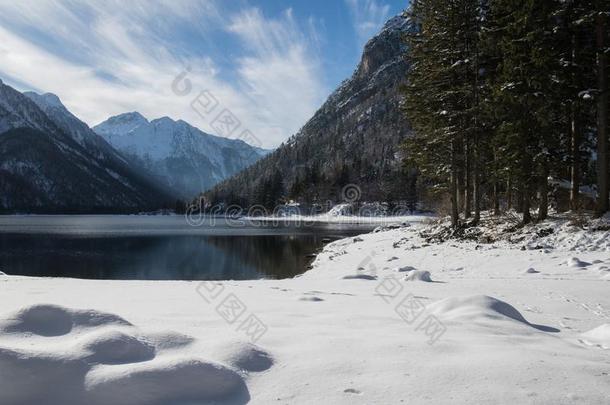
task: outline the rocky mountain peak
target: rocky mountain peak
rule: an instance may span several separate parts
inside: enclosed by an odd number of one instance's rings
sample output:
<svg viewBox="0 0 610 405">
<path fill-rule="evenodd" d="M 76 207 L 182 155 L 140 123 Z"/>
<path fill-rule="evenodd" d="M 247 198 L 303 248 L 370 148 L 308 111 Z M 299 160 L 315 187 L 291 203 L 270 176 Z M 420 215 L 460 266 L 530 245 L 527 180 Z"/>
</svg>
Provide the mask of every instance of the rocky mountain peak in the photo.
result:
<svg viewBox="0 0 610 405">
<path fill-rule="evenodd" d="M 132 131 L 141 126 L 149 124 L 149 121 L 143 115 L 136 111 L 119 114 L 109 118 L 105 121 L 93 127 L 93 130 L 100 135 L 109 135 L 107 134 L 120 135 L 125 134 Z"/>
<path fill-rule="evenodd" d="M 57 95 L 50 93 L 39 94 L 35 92 L 30 91 L 22 93 L 29 98 L 42 108 L 44 107 L 65 108 L 65 107 Z"/>
<path fill-rule="evenodd" d="M 402 57 L 401 52 L 404 48 L 402 37 L 408 30 L 410 25 L 407 19 L 401 15 L 397 15 L 389 20 L 378 34 L 367 42 L 364 48 L 362 59 L 356 71 L 356 77 L 364 77 L 375 71 L 385 64 L 392 61 L 397 57 Z"/>
</svg>

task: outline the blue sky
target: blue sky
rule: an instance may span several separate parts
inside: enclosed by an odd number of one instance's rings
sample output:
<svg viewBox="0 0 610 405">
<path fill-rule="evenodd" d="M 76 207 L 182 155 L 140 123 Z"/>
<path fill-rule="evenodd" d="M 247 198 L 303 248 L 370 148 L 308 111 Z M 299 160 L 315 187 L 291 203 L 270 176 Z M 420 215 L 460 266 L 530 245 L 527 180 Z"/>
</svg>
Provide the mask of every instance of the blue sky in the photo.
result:
<svg viewBox="0 0 610 405">
<path fill-rule="evenodd" d="M 106 0 L 102 1 L 0 0 L 0 78 L 17 89 L 56 93 L 70 110 L 90 125 L 94 125 L 112 115 L 137 110 L 150 119 L 166 116 L 187 121 L 210 133 L 216 132 L 211 124 L 215 116 L 191 108 L 193 100 L 200 100 L 202 90 L 210 93 L 218 103 L 218 110 L 227 109 L 242 123 L 231 137 L 248 128 L 261 146 L 275 147 L 299 129 L 340 82 L 350 76 L 358 62 L 365 42 L 378 31 L 387 19 L 399 13 L 406 5 L 406 0 L 173 0 L 143 1 Z"/>
</svg>

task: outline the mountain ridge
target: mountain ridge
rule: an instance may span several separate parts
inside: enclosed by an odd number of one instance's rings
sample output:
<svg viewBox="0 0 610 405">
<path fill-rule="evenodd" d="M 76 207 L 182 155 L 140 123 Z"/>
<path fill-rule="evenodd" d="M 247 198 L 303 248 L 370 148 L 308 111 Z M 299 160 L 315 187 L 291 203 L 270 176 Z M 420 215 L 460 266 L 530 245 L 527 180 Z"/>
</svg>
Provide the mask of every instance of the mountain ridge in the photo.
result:
<svg viewBox="0 0 610 405">
<path fill-rule="evenodd" d="M 360 199 L 372 201 L 410 202 L 414 197 L 415 173 L 404 173 L 399 146 L 410 133 L 409 124 L 402 109 L 403 99 L 400 88 L 406 81 L 406 73 L 408 69 L 402 37 L 412 26 L 408 20 L 399 15 L 388 20 L 380 32 L 366 43 L 361 59 L 351 77 L 343 81 L 299 131 L 268 156 L 204 194 L 211 203 L 237 204 L 244 206 L 263 204 L 269 208 L 288 200 L 306 203 L 317 203 L 329 201 L 342 201 L 342 188 L 349 184 L 356 185 Z"/>
<path fill-rule="evenodd" d="M 175 120 L 166 116 L 150 120 L 136 111 L 113 116 L 93 127 L 93 130 L 115 148 L 125 155 L 137 161 L 155 175 L 157 179 L 178 192 L 183 198 L 191 198 L 251 164 L 264 155 L 267 151 L 252 146 L 238 139 L 229 139 L 207 133 L 183 120 Z"/>
<path fill-rule="evenodd" d="M 107 212 L 134 212 L 160 208 L 171 203 L 173 197 L 165 190 L 152 182 L 139 172 L 108 144 L 65 108 L 57 96 L 47 93 L 43 95 L 30 92 L 24 94 L 3 83 L 0 86 L 0 183 L 3 194 L 0 200 L 0 212 L 78 213 Z"/>
</svg>

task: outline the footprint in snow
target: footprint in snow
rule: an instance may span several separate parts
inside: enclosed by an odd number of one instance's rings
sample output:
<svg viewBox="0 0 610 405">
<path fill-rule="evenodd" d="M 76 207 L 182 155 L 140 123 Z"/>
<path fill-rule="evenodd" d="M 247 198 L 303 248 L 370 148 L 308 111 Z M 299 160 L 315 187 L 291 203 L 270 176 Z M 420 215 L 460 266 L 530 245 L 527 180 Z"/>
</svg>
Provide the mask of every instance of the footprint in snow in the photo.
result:
<svg viewBox="0 0 610 405">
<path fill-rule="evenodd" d="M 366 274 L 354 274 L 350 275 L 343 276 L 342 279 L 349 280 L 356 280 L 354 279 L 363 280 L 376 280 L 377 278 L 378 277 Z"/>
<path fill-rule="evenodd" d="M 320 302 L 325 300 L 321 298 L 316 296 L 304 296 L 299 298 L 299 301 L 314 302 Z"/>
</svg>

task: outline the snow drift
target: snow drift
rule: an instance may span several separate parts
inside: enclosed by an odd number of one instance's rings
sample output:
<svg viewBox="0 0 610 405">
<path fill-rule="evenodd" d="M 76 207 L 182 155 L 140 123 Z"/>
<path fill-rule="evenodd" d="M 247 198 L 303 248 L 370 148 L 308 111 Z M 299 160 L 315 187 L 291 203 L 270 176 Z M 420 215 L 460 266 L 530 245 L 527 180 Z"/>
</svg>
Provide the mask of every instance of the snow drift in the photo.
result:
<svg viewBox="0 0 610 405">
<path fill-rule="evenodd" d="M 220 400 L 240 404 L 250 400 L 243 372 L 265 370 L 273 366 L 273 359 L 269 353 L 253 345 L 237 341 L 223 346 L 218 352 L 218 358 L 227 363 L 195 357 L 181 350 L 195 342 L 192 338 L 173 332 L 146 334 L 127 321 L 117 315 L 90 310 L 75 310 L 53 305 L 34 305 L 0 318 L 0 404 L 41 403 L 63 405 L 88 403 L 93 405 L 129 403 L 134 404 L 158 404 Z"/>
</svg>

